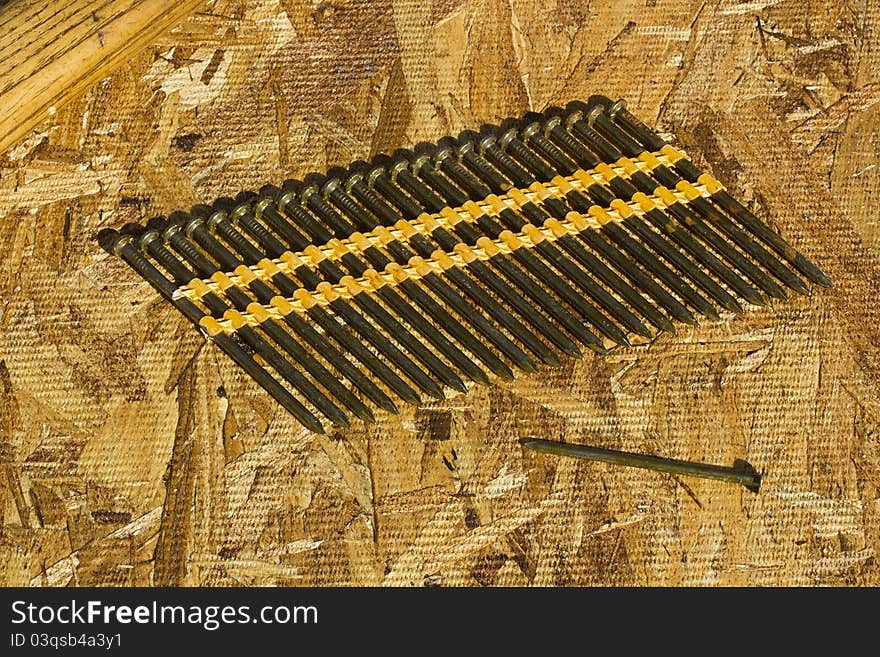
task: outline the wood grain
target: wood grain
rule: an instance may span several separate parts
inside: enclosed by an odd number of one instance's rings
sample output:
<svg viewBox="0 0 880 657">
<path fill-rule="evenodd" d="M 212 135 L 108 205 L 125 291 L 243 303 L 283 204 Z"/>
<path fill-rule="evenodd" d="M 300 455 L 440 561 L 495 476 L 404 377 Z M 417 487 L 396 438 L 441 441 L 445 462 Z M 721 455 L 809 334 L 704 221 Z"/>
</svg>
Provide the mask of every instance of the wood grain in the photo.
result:
<svg viewBox="0 0 880 657">
<path fill-rule="evenodd" d="M 875 298 L 880 279 L 877 226 L 880 101 L 876 39 L 880 24 L 876 3 L 691 1 L 355 0 L 214 0 L 132 54 L 106 78 L 72 89 L 70 99 L 0 156 L 0 583 L 31 585 L 804 585 L 880 586 L 880 325 Z M 585 98 L 594 93 L 626 98 L 632 111 L 676 140 L 758 214 L 830 273 L 836 288 L 660 337 L 650 345 L 564 363 L 562 368 L 458 395 L 323 438 L 309 435 L 125 267 L 95 244 L 95 233 L 187 206 L 478 126 L 483 121 Z M 524 433 L 726 465 L 744 457 L 766 474 L 759 496 L 728 485 L 523 452 L 517 441 Z M 2 12 L 19 12 L 39 10 L 36 3 L 11 3 Z"/>
<path fill-rule="evenodd" d="M 77 0 L 63 3 L 32 0 L 18 0 L 0 9 L 0 97 L 0 151 L 4 150 L 24 136 L 39 122 L 118 67 L 130 57 L 203 4 L 202 0 Z"/>
</svg>

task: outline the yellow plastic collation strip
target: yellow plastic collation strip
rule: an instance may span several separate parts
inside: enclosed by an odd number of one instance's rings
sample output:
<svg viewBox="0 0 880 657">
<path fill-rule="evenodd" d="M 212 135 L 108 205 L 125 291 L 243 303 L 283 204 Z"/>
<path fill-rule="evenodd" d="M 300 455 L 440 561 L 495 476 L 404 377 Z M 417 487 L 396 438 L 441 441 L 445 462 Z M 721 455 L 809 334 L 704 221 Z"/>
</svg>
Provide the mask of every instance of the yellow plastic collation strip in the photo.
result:
<svg viewBox="0 0 880 657">
<path fill-rule="evenodd" d="M 314 292 L 301 288 L 288 299 L 277 295 L 268 306 L 252 302 L 245 312 L 211 322 L 209 337 L 219 331 L 232 334 L 243 325 L 256 326 L 270 318 L 281 319 L 293 312 L 304 314 L 315 306 L 325 306 L 339 299 L 348 299 L 363 292 L 372 292 L 385 285 L 396 285 L 407 279 L 418 279 L 431 273 L 441 274 L 452 267 L 462 267 L 476 260 L 485 261 L 500 253 L 507 254 L 518 248 L 528 248 L 545 240 L 553 241 L 565 235 L 576 234 L 588 229 L 597 229 L 610 222 L 617 222 L 675 202 L 685 203 L 697 196 L 709 196 L 714 186 L 703 184 L 692 186 L 688 184 L 683 190 L 668 191 L 661 196 L 638 194 L 628 203 L 617 198 L 608 209 L 593 205 L 586 214 L 571 211 L 565 220 L 549 219 L 540 227 L 527 223 L 517 234 L 504 230 L 496 241 L 482 236 L 473 248 L 460 242 L 450 254 L 438 248 L 428 259 L 415 256 L 405 265 L 391 263 L 381 272 L 369 268 L 361 278 L 345 276 L 335 285 L 325 282 L 319 284 Z M 241 266 L 230 273 L 217 272 L 208 280 L 195 279 L 177 290 L 175 294 L 197 301 L 210 292 L 221 293 L 233 285 L 246 285 L 256 279 L 267 281 L 278 272 L 290 273 L 307 262 L 297 254 L 287 252 L 275 260 L 264 259 L 252 267 Z M 327 257 L 338 258 L 346 252 L 357 252 L 373 246 L 381 246 L 390 240 L 405 238 L 417 232 L 429 233 L 441 223 L 438 217 L 425 213 L 413 221 L 399 221 L 394 230 L 382 227 L 367 234 L 356 233 L 346 240 L 333 240 L 323 248 L 309 247 L 302 254 L 313 264 Z M 533 185 L 533 191 L 509 190 L 508 198 L 490 197 L 484 202 L 464 204 L 463 211 L 446 208 L 439 214 L 447 223 L 473 219 L 474 214 L 484 212 L 495 214 L 503 206 L 516 207 L 507 202 L 520 197 L 541 199 L 551 195 L 564 194 L 565 186 L 558 179 L 555 184 Z M 586 171 L 574 174 L 578 185 L 582 185 Z M 461 217 L 467 211 L 468 218 Z"/>
<path fill-rule="evenodd" d="M 633 168 L 648 169 L 648 164 L 623 158 L 614 166 L 602 164 L 588 171 L 580 170 L 567 177 L 558 176 L 548 183 L 536 183 L 526 190 L 512 189 L 502 195 L 492 195 L 481 201 L 469 201 L 458 209 L 446 208 L 437 213 L 421 215 L 414 220 L 398 222 L 394 229 L 380 226 L 367 233 L 355 233 L 347 239 L 334 239 L 322 246 L 310 246 L 300 253 L 287 252 L 275 260 L 266 258 L 249 267 L 243 265 L 228 274 L 232 285 L 245 286 L 256 278 L 267 282 L 279 272 L 289 274 L 302 265 L 316 265 L 326 258 L 336 262 L 347 253 L 359 253 L 372 246 L 381 248 L 390 241 L 404 239 L 416 233 L 427 235 L 439 226 L 450 230 L 461 221 L 473 222 L 481 214 L 495 215 L 505 207 L 516 210 L 527 202 L 538 202 L 548 197 L 560 197 L 573 188 L 582 190 L 591 184 L 607 182 L 615 176 L 627 176 Z M 709 197 L 724 186 L 706 173 L 696 187 L 684 181 L 673 191 L 659 186 L 653 195 L 636 194 L 630 202 L 620 202 L 630 207 L 630 212 L 624 211 L 625 217 L 612 212 L 612 220 L 619 221 L 633 213 L 641 214 L 653 207 L 664 207 L 675 202 L 686 203 L 698 196 Z M 191 293 L 194 281 L 179 289 L 180 295 L 200 299 L 204 292 L 193 297 Z M 212 292 L 223 291 L 218 282 L 211 279 L 204 281 Z"/>
</svg>

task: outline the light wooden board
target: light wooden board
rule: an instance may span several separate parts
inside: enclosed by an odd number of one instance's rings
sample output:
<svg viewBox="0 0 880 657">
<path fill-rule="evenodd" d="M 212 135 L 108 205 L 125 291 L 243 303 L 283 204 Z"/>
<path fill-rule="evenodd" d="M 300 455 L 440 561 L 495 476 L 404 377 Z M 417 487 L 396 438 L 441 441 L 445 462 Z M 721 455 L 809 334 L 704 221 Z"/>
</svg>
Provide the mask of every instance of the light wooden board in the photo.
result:
<svg viewBox="0 0 880 657">
<path fill-rule="evenodd" d="M 880 11 L 875 3 L 626 0 L 622 2 L 483 0 L 388 1 L 214 0 L 101 80 L 72 89 L 69 102 L 0 154 L 0 582 L 38 585 L 213 584 L 562 585 L 878 585 L 880 538 L 880 332 L 877 314 L 880 110 Z M 631 110 L 668 133 L 833 278 L 837 288 L 662 337 L 648 348 L 623 349 L 431 405 L 329 437 L 311 437 L 120 263 L 104 254 L 93 239 L 97 231 L 393 149 L 595 93 L 628 99 Z M 729 485 L 524 453 L 516 441 L 526 433 L 728 465 L 744 457 L 767 474 L 758 496 Z"/>
<path fill-rule="evenodd" d="M 2 26 L 0 32 L 0 150 L 6 149 L 24 136 L 39 122 L 121 65 L 130 57 L 204 3 L 200 0 L 76 0 L 72 2 L 40 2 L 36 0 L 17 0 L 1 8 Z"/>
</svg>

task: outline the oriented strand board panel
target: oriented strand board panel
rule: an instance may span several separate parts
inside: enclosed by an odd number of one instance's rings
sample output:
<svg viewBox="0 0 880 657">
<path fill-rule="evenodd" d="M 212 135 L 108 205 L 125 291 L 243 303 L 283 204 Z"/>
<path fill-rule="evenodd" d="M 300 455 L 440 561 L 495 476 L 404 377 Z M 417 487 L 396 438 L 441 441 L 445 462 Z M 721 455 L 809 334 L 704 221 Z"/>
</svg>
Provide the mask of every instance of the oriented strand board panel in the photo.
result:
<svg viewBox="0 0 880 657">
<path fill-rule="evenodd" d="M 880 585 L 880 395 L 880 319 L 877 315 L 880 116 L 880 10 L 875 2 L 705 1 L 336 0 L 214 0 L 139 50 L 0 155 L 0 583 L 42 585 Z M 97 231 L 320 169 L 594 93 L 628 98 L 632 111 L 680 140 L 732 190 L 832 277 L 836 289 L 657 339 L 652 345 L 566 363 L 563 368 L 436 403 L 339 434 L 316 437 L 305 432 L 119 261 L 104 254 L 94 240 Z M 759 496 L 726 484 L 525 453 L 516 442 L 525 433 L 723 464 L 743 457 L 767 473 Z"/>
</svg>

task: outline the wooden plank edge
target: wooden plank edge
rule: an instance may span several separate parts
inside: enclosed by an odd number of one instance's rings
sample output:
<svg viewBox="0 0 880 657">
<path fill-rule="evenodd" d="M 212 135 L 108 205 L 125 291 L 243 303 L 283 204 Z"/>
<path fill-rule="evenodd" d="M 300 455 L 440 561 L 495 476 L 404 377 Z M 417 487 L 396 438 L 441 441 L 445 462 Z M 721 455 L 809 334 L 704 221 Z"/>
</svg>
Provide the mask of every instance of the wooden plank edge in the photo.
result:
<svg viewBox="0 0 880 657">
<path fill-rule="evenodd" d="M 124 12 L 114 16 L 106 22 L 96 23 L 94 33 L 0 97 L 0 107 L 9 108 L 0 119 L 0 154 L 13 146 L 38 124 L 50 116 L 50 108 L 58 109 L 121 66 L 128 57 L 144 48 L 157 38 L 196 10 L 206 0 L 143 0 Z M 71 76 L 71 69 L 77 72 Z"/>
</svg>

